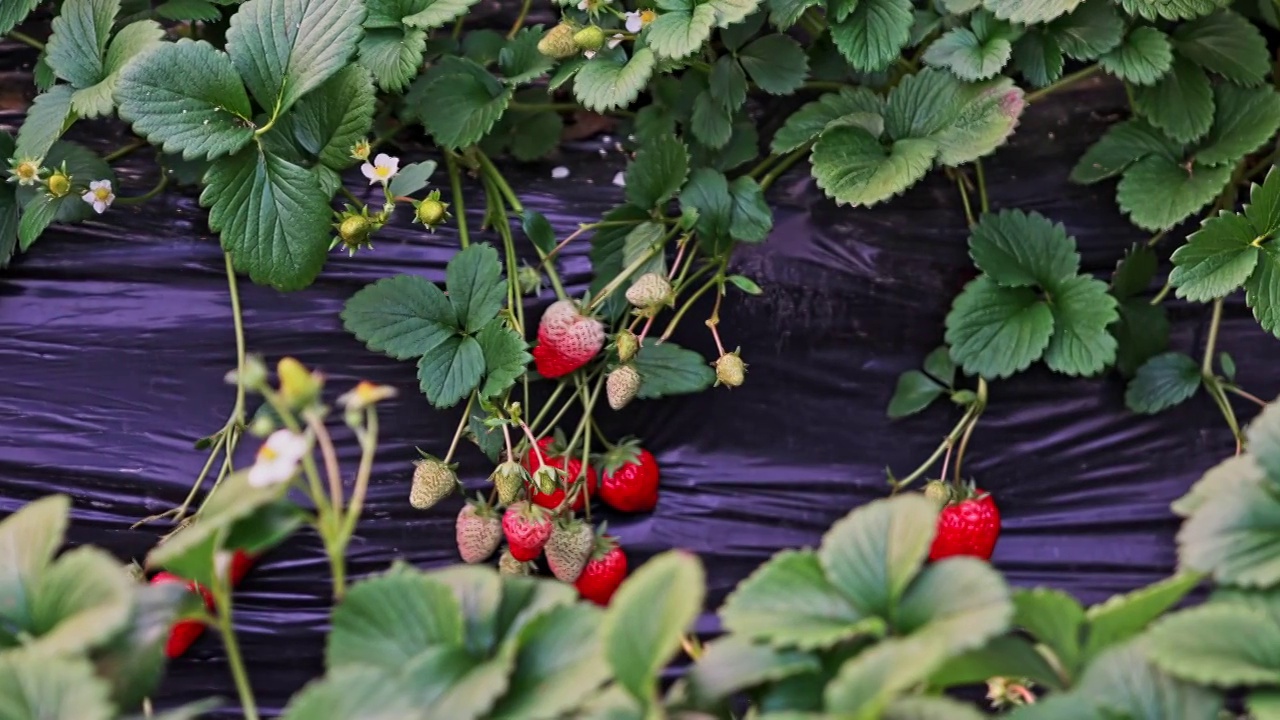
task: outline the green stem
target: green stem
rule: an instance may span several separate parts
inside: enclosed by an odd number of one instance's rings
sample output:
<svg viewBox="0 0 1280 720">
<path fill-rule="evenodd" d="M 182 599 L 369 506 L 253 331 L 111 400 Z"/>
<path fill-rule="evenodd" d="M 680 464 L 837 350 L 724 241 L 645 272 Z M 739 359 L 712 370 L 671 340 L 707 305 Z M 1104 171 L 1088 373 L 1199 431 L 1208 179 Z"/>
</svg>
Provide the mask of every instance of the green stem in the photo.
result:
<svg viewBox="0 0 1280 720">
<path fill-rule="evenodd" d="M 517 17 L 506 37 L 509 40 L 513 39 L 523 25 L 530 10 L 532 4 L 532 0 L 524 0 L 524 1 Z"/>
<path fill-rule="evenodd" d="M 967 185 L 967 179 L 962 172 L 955 171 L 954 176 L 960 193 L 962 198 L 963 209 L 968 227 L 972 227 L 976 224 L 976 220 L 968 192 Z"/>
<path fill-rule="evenodd" d="M 452 153 L 446 152 L 444 157 L 453 197 L 454 212 L 457 218 L 460 246 L 465 249 L 470 243 L 470 238 L 465 206 L 462 192 L 461 179 L 456 159 Z"/>
<path fill-rule="evenodd" d="M 529 424 L 530 427 L 535 429 L 540 424 L 565 388 L 566 384 L 562 382 L 557 384 L 556 388 L 548 398 L 535 418 Z"/>
<path fill-rule="evenodd" d="M 515 249 L 514 239 L 510 226 L 510 222 L 503 204 L 500 202 L 495 204 L 496 217 L 496 228 L 504 244 L 504 257 L 507 267 L 507 273 L 508 307 L 512 310 L 512 314 L 516 324 L 515 330 L 523 337 L 525 333 L 524 328 L 524 308 L 517 275 L 518 271 L 516 263 L 517 257 Z"/>
<path fill-rule="evenodd" d="M 1223 387 L 1216 377 L 1207 377 L 1205 381 L 1206 390 L 1219 408 L 1226 422 L 1236 441 L 1236 456 L 1241 453 L 1246 442 L 1246 438 L 1241 430 L 1237 419 L 1228 399 L 1223 391 Z"/>
<path fill-rule="evenodd" d="M 719 272 L 715 276 L 711 278 L 689 297 L 672 318 L 660 338 L 660 342 L 668 340 L 674 332 L 683 317 L 699 298 L 714 287 L 718 287 L 721 280 Z"/>
<path fill-rule="evenodd" d="M 773 167 L 763 178 L 760 183 L 762 192 L 770 187 L 777 179 L 797 162 L 806 156 L 810 149 L 812 143 L 807 143 L 788 154 Z"/>
<path fill-rule="evenodd" d="M 584 419 L 586 423 L 584 431 L 584 443 L 579 474 L 584 501 L 584 511 L 586 522 L 591 523 L 591 507 L 590 484 L 587 480 L 587 473 L 591 470 L 590 458 L 593 424 L 592 413 L 593 409 L 592 405 L 588 404 L 591 400 L 584 391 L 585 386 L 580 384 L 579 388 L 584 406 Z"/>
<path fill-rule="evenodd" d="M 1207 380 L 1213 376 L 1213 359 L 1223 311 L 1224 299 L 1219 298 L 1214 301 L 1209 331 L 1201 366 L 1201 374 Z"/>
<path fill-rule="evenodd" d="M 469 397 L 460 421 L 455 432 L 448 450 L 443 462 L 448 465 L 451 462 L 460 440 L 461 436 L 469 421 L 471 413 L 471 408 L 477 394 L 473 391 Z"/>
<path fill-rule="evenodd" d="M 236 277 L 232 258 L 229 253 L 224 253 L 225 267 L 228 280 L 229 293 L 232 307 L 237 356 L 237 394 L 232 416 L 232 421 L 238 426 L 244 426 L 245 397 L 246 393 L 243 379 L 246 361 L 246 348 L 242 310 Z"/>
<path fill-rule="evenodd" d="M 985 177 L 984 166 L 979 158 L 975 162 L 976 173 L 980 199 L 980 208 L 982 213 L 986 214 L 990 212 L 990 206 Z"/>
<path fill-rule="evenodd" d="M 1051 94 L 1092 76 L 1101 70 L 1101 66 L 1096 64 L 1066 76 L 1047 86 L 1025 96 L 1025 102 L 1033 103 Z"/>
<path fill-rule="evenodd" d="M 150 190 L 140 196 L 124 197 L 117 198 L 115 204 L 126 205 L 141 204 L 155 197 L 164 191 L 169 181 L 167 174 L 162 174 L 157 184 Z"/>
<path fill-rule="evenodd" d="M 976 398 L 973 407 L 972 417 L 961 438 L 957 449 L 954 473 L 954 483 L 958 488 L 961 484 L 961 473 L 962 465 L 969 441 L 976 426 L 985 408 L 988 394 L 987 381 L 979 376 Z"/>
<path fill-rule="evenodd" d="M 784 156 L 776 154 L 770 154 L 763 159 L 752 168 L 747 174 L 748 177 L 754 178 L 766 171 Z"/>
<path fill-rule="evenodd" d="M 28 46 L 34 49 L 42 51 L 45 49 L 45 43 L 38 40 L 31 36 L 16 30 L 11 30 L 7 35 L 12 39 Z"/>
<path fill-rule="evenodd" d="M 1172 287 L 1170 282 L 1167 281 L 1157 295 L 1152 298 L 1150 305 L 1154 306 L 1160 304 L 1171 291 Z"/>
<path fill-rule="evenodd" d="M 928 472 L 937 461 L 956 443 L 982 412 L 986 401 L 985 393 L 986 385 L 980 381 L 979 389 L 980 393 L 979 397 L 968 409 L 965 414 L 929 457 L 909 475 L 893 483 L 893 494 L 897 493 Z"/>
<path fill-rule="evenodd" d="M 232 607 L 229 590 L 224 579 L 218 579 L 214 584 L 213 590 L 218 611 L 217 616 L 217 624 L 223 640 L 227 655 L 227 660 L 230 667 L 244 713 L 245 720 L 259 720 L 258 714 L 252 688 L 248 680 L 241 653 L 234 631 L 232 620 Z"/>
<path fill-rule="evenodd" d="M 507 203 L 514 213 L 523 216 L 524 212 L 524 206 L 501 173 L 486 154 L 477 149 L 476 154 L 482 171 L 498 190 L 500 195 Z M 546 271 L 558 299 L 563 300 L 569 298 L 553 263 L 544 263 Z M 540 261 L 545 261 L 545 254 L 535 245 Z"/>
<path fill-rule="evenodd" d="M 1222 385 L 1223 389 L 1247 400 L 1261 407 L 1265 407 L 1267 403 L 1258 397 L 1234 385 Z"/>
<path fill-rule="evenodd" d="M 365 208 L 365 203 L 354 195 L 349 189 L 341 185 L 339 187 L 339 192 L 358 208 Z"/>
<path fill-rule="evenodd" d="M 647 252 L 637 258 L 603 288 L 597 296 L 593 298 L 588 310 L 592 310 L 607 298 L 633 274 L 650 261 L 657 253 L 661 251 L 666 239 L 665 237 L 662 243 L 658 243 Z"/>
<path fill-rule="evenodd" d="M 373 466 L 374 455 L 377 447 L 379 427 L 375 407 L 366 408 L 365 427 L 359 438 L 362 454 L 351 498 L 343 524 L 342 535 L 344 545 L 352 536 L 362 511 L 367 492 Z"/>
<path fill-rule="evenodd" d="M 103 161 L 109 164 L 128 155 L 137 150 L 147 146 L 146 140 L 137 140 L 103 156 Z"/>
</svg>

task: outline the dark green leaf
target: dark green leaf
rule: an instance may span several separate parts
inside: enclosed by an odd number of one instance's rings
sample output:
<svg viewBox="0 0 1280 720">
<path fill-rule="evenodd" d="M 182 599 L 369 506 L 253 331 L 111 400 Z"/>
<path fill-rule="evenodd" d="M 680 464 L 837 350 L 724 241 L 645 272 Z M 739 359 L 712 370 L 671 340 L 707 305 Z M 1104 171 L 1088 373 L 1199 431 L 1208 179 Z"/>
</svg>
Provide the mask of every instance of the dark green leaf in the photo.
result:
<svg viewBox="0 0 1280 720">
<path fill-rule="evenodd" d="M 0 5 L 0 34 L 6 34 L 25 19 L 28 14 L 39 4 L 40 0 L 10 0 Z"/>
<path fill-rule="evenodd" d="M 1272 243 L 1264 244 L 1257 268 L 1246 283 L 1246 302 L 1253 311 L 1255 318 L 1263 329 L 1280 337 L 1280 249 Z"/>
<path fill-rule="evenodd" d="M 1044 354 L 1044 360 L 1050 369 L 1071 376 L 1092 376 L 1100 372 L 1114 361 L 1116 353 L 1116 341 L 1106 328 L 1119 318 L 1115 298 L 1107 292 L 1106 283 L 1089 276 L 1077 276 L 1047 288 L 1054 321 L 1053 336 Z"/>
<path fill-rule="evenodd" d="M 748 88 L 746 76 L 740 63 L 732 55 L 725 55 L 720 57 L 712 68 L 709 78 L 708 88 L 712 97 L 721 103 L 726 112 L 733 114 L 745 103 Z"/>
<path fill-rule="evenodd" d="M 1074 276 L 1079 268 L 1079 255 L 1076 251 L 1074 239 L 1068 236 L 1063 225 L 1051 221 L 1038 213 L 1026 213 L 1019 210 L 1006 210 L 996 214 L 984 214 L 972 229 L 969 244 L 971 257 L 978 268 L 998 284 L 1006 287 L 1039 286 L 1047 288 Z"/>
<path fill-rule="evenodd" d="M 555 247 L 557 242 L 554 230 L 547 219 L 542 214 L 532 210 L 525 210 L 522 219 L 522 227 L 524 232 L 534 246 L 544 255 L 549 254 Z"/>
<path fill-rule="evenodd" d="M 678 193 L 688 174 L 689 160 L 686 148 L 674 135 L 657 136 L 651 143 L 642 145 L 627 170 L 625 194 L 629 204 L 643 208 L 660 207 Z"/>
<path fill-rule="evenodd" d="M 923 564 L 935 533 L 937 507 L 919 493 L 909 493 L 886 500 L 874 501 L 855 510 L 834 524 L 824 536 L 819 552 L 819 559 L 832 584 L 842 592 L 858 610 L 867 615 L 889 615 Z"/>
<path fill-rule="evenodd" d="M 1144 120 L 1134 118 L 1118 123 L 1110 127 L 1104 135 L 1086 151 L 1072 171 L 1071 178 L 1074 182 L 1088 184 L 1119 175 L 1136 162 L 1150 155 L 1157 155 L 1171 161 L 1181 160 L 1182 146 L 1166 137 Z"/>
<path fill-rule="evenodd" d="M 778 155 L 794 150 L 815 139 L 833 121 L 857 112 L 879 115 L 884 113 L 884 100 L 866 88 L 844 88 L 840 92 L 825 94 L 818 99 L 803 106 L 789 117 L 772 139 L 772 151 Z"/>
<path fill-rule="evenodd" d="M 555 60 L 538 51 L 537 45 L 542 36 L 541 25 L 530 28 L 523 28 L 501 50 L 498 57 L 500 70 L 509 83 L 524 83 L 545 75 L 555 64 Z"/>
<path fill-rule="evenodd" d="M 837 20 L 830 28 L 831 36 L 839 50 L 856 70 L 867 72 L 883 70 L 889 66 L 909 40 L 913 17 L 911 0 L 860 0 L 848 16 Z"/>
<path fill-rule="evenodd" d="M 712 149 L 723 147 L 732 136 L 732 116 L 725 110 L 724 106 L 713 97 L 709 89 L 697 95 L 693 109 L 690 130 L 698 141 Z"/>
<path fill-rule="evenodd" d="M 418 276 L 398 275 L 375 282 L 360 290 L 348 300 L 341 315 L 345 328 L 374 351 L 382 352 L 395 359 L 404 360 L 420 357 L 458 333 L 456 312 L 443 292 L 430 281 Z"/>
<path fill-rule="evenodd" d="M 417 112 L 424 126 L 444 148 L 457 149 L 474 144 L 487 134 L 505 111 L 511 99 L 511 91 L 481 66 L 469 60 L 448 56 L 433 68 L 427 91 L 427 104 L 418 107 Z"/>
<path fill-rule="evenodd" d="M 647 47 L 640 47 L 629 60 L 620 48 L 612 51 L 603 51 L 582 65 L 575 76 L 574 95 L 585 108 L 598 112 L 623 108 L 631 104 L 648 82 L 654 70 L 657 59 L 653 51 Z"/>
<path fill-rule="evenodd" d="M 180 21 L 189 21 L 212 22 L 221 18 L 221 12 L 218 7 L 208 0 L 168 0 L 156 8 L 156 13 L 163 18 Z"/>
<path fill-rule="evenodd" d="M 822 5 L 821 0 L 766 0 L 765 4 L 769 10 L 769 20 L 780 30 L 787 30 L 797 22 L 807 8 Z"/>
<path fill-rule="evenodd" d="M 939 151 L 937 144 L 930 140 L 908 139 L 897 141 L 887 148 L 875 137 L 861 127 L 840 125 L 823 132 L 814 147 L 812 157 L 813 175 L 819 187 L 837 203 L 869 207 L 889 199 L 911 187 L 927 173 Z"/>
<path fill-rule="evenodd" d="M 887 413 L 889 418 L 896 419 L 908 416 L 922 411 L 945 392 L 944 388 L 928 376 L 917 370 L 908 370 L 899 376 L 895 390 L 890 400 Z"/>
<path fill-rule="evenodd" d="M 1176 289 L 1176 297 L 1203 302 L 1226 296 L 1242 286 L 1257 266 L 1261 252 L 1254 243 L 1258 239 L 1251 224 L 1244 216 L 1222 211 L 1218 216 L 1204 221 L 1200 229 L 1188 237 L 1188 242 L 1173 253 L 1172 260 L 1175 265 L 1168 280 Z"/>
<path fill-rule="evenodd" d="M 1133 85 L 1144 86 L 1154 85 L 1169 72 L 1173 64 L 1172 46 L 1167 35 L 1157 29 L 1146 26 L 1138 26 L 1131 31 L 1122 44 L 1101 57 L 1099 63 L 1107 72 Z"/>
<path fill-rule="evenodd" d="M 495 397 L 513 385 L 516 379 L 523 375 L 532 356 L 527 352 L 527 343 L 514 331 L 507 327 L 505 321 L 499 318 L 489 322 L 476 337 L 483 354 L 486 378 L 480 393 L 486 397 Z"/>
<path fill-rule="evenodd" d="M 334 170 L 341 170 L 353 165 L 352 149 L 356 142 L 366 137 L 372 125 L 375 102 L 375 92 L 369 73 L 358 65 L 349 65 L 298 103 L 292 115 L 295 138 L 303 149 Z M 397 183 L 403 185 L 405 176 L 412 175 L 412 169 L 423 164 L 404 167 L 391 183 L 392 195 L 407 195 L 414 190 L 397 189 Z"/>
<path fill-rule="evenodd" d="M 1244 17 L 1229 10 L 1222 10 L 1211 15 L 1178 25 L 1173 34 L 1174 43 L 1179 55 L 1209 71 L 1217 73 L 1238 84 L 1250 86 L 1262 85 L 1270 70 L 1271 60 L 1266 41 L 1260 31 Z"/>
<path fill-rule="evenodd" d="M 731 238 L 741 242 L 756 243 L 765 241 L 773 225 L 772 212 L 764 196 L 763 190 L 755 180 L 747 176 L 742 176 L 729 183 L 729 190 L 733 203 L 729 231 Z"/>
<path fill-rule="evenodd" d="M 1204 147 L 1196 152 L 1195 160 L 1207 164 L 1234 164 L 1244 157 L 1260 149 L 1280 128 L 1280 94 L 1270 88 L 1248 89 L 1224 82 L 1215 88 L 1215 117 L 1212 129 L 1204 141 Z"/>
<path fill-rule="evenodd" d="M 687 676 L 689 693 L 698 704 L 709 705 L 741 691 L 801 673 L 820 670 L 819 660 L 811 654 L 793 651 L 781 651 L 748 641 L 738 636 L 728 635 L 709 643 Z"/>
<path fill-rule="evenodd" d="M 43 193 L 34 197 L 24 205 L 18 227 L 17 236 L 19 249 L 25 252 L 35 243 L 56 217 L 59 205 L 59 201 Z"/>
<path fill-rule="evenodd" d="M 803 84 L 808 72 L 808 60 L 802 47 L 794 40 L 783 34 L 772 34 L 760 38 L 750 43 L 739 52 L 738 56 L 742 66 L 755 84 L 764 92 L 776 95 L 791 94 Z"/>
<path fill-rule="evenodd" d="M 671 342 L 659 344 L 650 343 L 643 346 L 634 358 L 634 365 L 643 380 L 636 396 L 640 399 L 655 399 L 674 395 L 696 393 L 706 389 L 716 380 L 714 371 L 703 357 L 697 352 L 683 348 Z"/>
<path fill-rule="evenodd" d="M 487 717 L 497 720 L 550 720 L 577 706 L 609 676 L 609 669 L 601 654 L 600 613 L 593 608 L 583 605 L 556 607 L 532 619 L 519 633 L 519 649 L 510 687 Z"/>
<path fill-rule="evenodd" d="M 45 49 L 46 60 L 57 76 L 65 80 L 78 89 L 92 86 L 105 78 L 104 55 L 113 22 L 120 8 L 120 0 L 66 0 L 51 25 L 52 33 Z"/>
<path fill-rule="evenodd" d="M 1214 103 L 1210 82 L 1204 71 L 1184 58 L 1179 57 L 1174 60 L 1171 70 L 1150 87 L 1137 87 L 1133 89 L 1134 107 L 1138 114 L 1176 140 L 1186 143 L 1196 141 L 1208 132 L 1213 121 Z"/>
<path fill-rule="evenodd" d="M 1012 57 L 1013 63 L 1027 80 L 1036 87 L 1044 87 L 1056 81 L 1062 77 L 1064 62 L 1063 54 L 1054 38 L 1043 33 L 1031 31 L 1026 33 L 1012 46 Z"/>
<path fill-rule="evenodd" d="M 72 90 L 70 86 L 60 85 L 37 96 L 29 109 L 18 134 L 14 156 L 19 159 L 43 159 L 60 136 L 71 110 Z"/>
<path fill-rule="evenodd" d="M 1076 60 L 1087 61 L 1095 59 L 1119 45 L 1124 35 L 1125 23 L 1110 0 L 1087 0 L 1072 12 L 1053 21 L 1048 25 L 1047 30 L 1063 53 Z"/>
<path fill-rule="evenodd" d="M 446 271 L 446 285 L 450 302 L 456 310 L 458 327 L 465 333 L 475 333 L 490 322 L 501 309 L 505 301 L 506 287 L 497 251 L 486 243 L 471 244 L 456 254 L 449 262 Z"/>
<path fill-rule="evenodd" d="M 1245 206 L 1244 213 L 1260 236 L 1271 236 L 1280 231 L 1280 173 L 1273 167 L 1268 172 L 1263 184 L 1252 183 L 1250 191 L 1250 203 Z"/>
<path fill-rule="evenodd" d="M 358 46 L 359 63 L 371 72 L 379 88 L 386 91 L 399 92 L 404 90 L 418 73 L 426 46 L 426 31 L 401 27 L 368 29 L 360 40 Z"/>
<path fill-rule="evenodd" d="M 1153 414 L 1182 403 L 1191 397 L 1199 387 L 1201 382 L 1200 368 L 1193 359 L 1182 353 L 1170 352 L 1153 357 L 1140 367 L 1126 389 L 1125 398 L 1126 404 L 1132 411 L 1145 414 Z"/>
<path fill-rule="evenodd" d="M 431 404 L 439 410 L 451 407 L 464 398 L 478 385 L 484 373 L 485 365 L 482 349 L 476 339 L 468 336 L 452 335 L 425 353 L 419 361 L 418 375 L 421 389 Z"/>
<path fill-rule="evenodd" d="M 1137 162 L 1126 171 L 1117 188 L 1117 202 L 1135 225 L 1148 230 L 1157 231 L 1172 227 L 1183 221 L 1212 201 L 1229 182 L 1232 168 L 1228 166 L 1212 166 L 1196 163 L 1189 167 L 1163 156 L 1151 155 Z"/>
<path fill-rule="evenodd" d="M 969 283 L 955 300 L 946 320 L 946 340 L 951 348 L 951 356 L 967 373 L 980 375 L 989 379 L 1008 377 L 1027 368 L 1044 354 L 1054 334 L 1054 316 L 1049 306 L 1038 297 L 1037 293 L 1027 288 L 1002 288 L 985 275 Z"/>
<path fill-rule="evenodd" d="M 1130 247 L 1125 256 L 1118 264 L 1113 274 L 1111 283 L 1113 295 L 1122 300 L 1144 293 L 1150 285 L 1158 268 L 1158 259 L 1155 253 L 1148 245 L 1136 243 Z"/>
<path fill-rule="evenodd" d="M 559 114 L 551 111 L 513 115 L 518 119 L 517 130 L 511 140 L 511 153 L 518 160 L 528 162 L 540 159 L 549 155 L 559 147 L 564 125 Z"/>
<path fill-rule="evenodd" d="M 1158 19 L 1179 20 L 1190 19 L 1209 14 L 1225 4 L 1224 0 L 1116 0 L 1122 9 L 1129 14 L 1153 21 Z"/>
<path fill-rule="evenodd" d="M 1169 339 L 1169 323 L 1163 305 L 1152 305 L 1144 298 L 1132 298 L 1121 302 L 1119 306 L 1119 320 L 1110 326 L 1110 330 L 1117 343 L 1116 368 L 1126 378 L 1132 377 L 1150 358 L 1167 350 Z"/>
<path fill-rule="evenodd" d="M 729 235 L 733 212 L 733 201 L 727 180 L 722 173 L 706 168 L 700 168 L 691 173 L 688 181 L 680 193 L 679 200 L 682 208 L 693 208 L 699 213 L 696 227 L 700 242 L 714 242 Z"/>
</svg>

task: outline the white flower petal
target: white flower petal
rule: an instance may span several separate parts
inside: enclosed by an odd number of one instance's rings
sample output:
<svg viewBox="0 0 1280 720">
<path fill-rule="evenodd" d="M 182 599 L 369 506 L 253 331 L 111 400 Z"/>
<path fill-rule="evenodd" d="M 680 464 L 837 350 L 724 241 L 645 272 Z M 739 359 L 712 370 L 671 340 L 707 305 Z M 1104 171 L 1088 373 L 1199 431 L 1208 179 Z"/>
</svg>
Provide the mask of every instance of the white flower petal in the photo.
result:
<svg viewBox="0 0 1280 720">
<path fill-rule="evenodd" d="M 364 176 L 369 179 L 370 184 L 380 181 L 375 168 L 372 164 L 366 162 L 361 167 L 361 171 Z"/>
<path fill-rule="evenodd" d="M 596 51 L 588 50 L 584 50 L 583 55 L 588 59 L 592 59 L 596 55 Z"/>
<path fill-rule="evenodd" d="M 570 173 L 569 168 L 561 166 L 554 168 L 551 172 L 551 177 L 554 179 L 563 179 L 568 177 Z"/>
<path fill-rule="evenodd" d="M 625 187 L 626 182 L 625 177 L 625 173 L 622 171 L 617 172 L 612 181 L 613 185 L 621 187 Z"/>
<path fill-rule="evenodd" d="M 95 200 L 92 204 L 94 211 L 99 214 L 103 214 L 106 210 L 108 206 L 108 203 L 99 200 Z"/>
<path fill-rule="evenodd" d="M 91 191 L 83 194 L 82 197 L 83 201 L 92 205 L 97 202 L 97 198 L 96 194 Z"/>
<path fill-rule="evenodd" d="M 615 48 L 624 40 L 624 36 L 620 34 L 616 34 L 608 41 L 608 48 L 613 49 Z"/>
<path fill-rule="evenodd" d="M 90 190 L 97 190 L 101 189 L 111 191 L 112 187 L 111 181 L 107 179 L 102 179 L 104 180 L 93 181 L 89 183 Z"/>
<path fill-rule="evenodd" d="M 643 20 L 639 11 L 635 11 L 626 13 L 625 27 L 628 32 L 633 33 L 639 33 L 643 28 Z"/>
</svg>

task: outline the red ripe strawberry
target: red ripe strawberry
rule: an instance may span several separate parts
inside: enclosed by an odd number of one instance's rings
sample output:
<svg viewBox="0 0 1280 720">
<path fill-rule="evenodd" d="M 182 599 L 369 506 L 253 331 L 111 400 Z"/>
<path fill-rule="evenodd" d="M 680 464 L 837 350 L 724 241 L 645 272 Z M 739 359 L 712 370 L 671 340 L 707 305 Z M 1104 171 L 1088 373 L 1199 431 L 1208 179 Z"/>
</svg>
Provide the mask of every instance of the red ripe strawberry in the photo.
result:
<svg viewBox="0 0 1280 720">
<path fill-rule="evenodd" d="M 166 644 L 166 656 L 171 659 L 176 658 L 184 654 L 189 648 L 202 634 L 205 628 L 203 623 L 193 620 L 181 620 L 172 626 L 169 639 Z M 199 586 L 167 572 L 159 572 L 149 581 L 153 585 L 168 583 L 183 584 L 193 591 Z M 205 588 L 199 587 L 207 608 L 212 606 L 212 597 Z"/>
<path fill-rule="evenodd" d="M 509 552 L 516 560 L 527 562 L 537 558 L 541 553 L 551 534 L 553 528 L 551 516 L 545 509 L 521 500 L 509 506 L 503 515 L 502 528 L 507 539 Z"/>
<path fill-rule="evenodd" d="M 611 536 L 604 535 L 598 538 L 594 553 L 583 569 L 574 584 L 581 597 L 599 605 L 608 605 L 612 597 L 627 575 L 627 558 L 622 549 Z"/>
<path fill-rule="evenodd" d="M 1001 524 L 999 512 L 992 497 L 988 493 L 976 489 L 958 494 L 962 495 L 942 509 L 938 519 L 937 532 L 930 550 L 929 559 L 934 560 L 955 556 L 971 556 L 986 560 L 990 559 L 998 539 Z"/>
<path fill-rule="evenodd" d="M 566 299 L 555 302 L 545 311 L 538 328 L 538 343 L 532 352 L 537 372 L 545 378 L 562 377 L 582 367 L 600 352 L 605 340 L 604 328 L 600 321 L 581 314 L 575 302 Z"/>
<path fill-rule="evenodd" d="M 547 466 L 562 471 L 564 484 L 572 483 L 579 478 L 583 468 L 581 458 L 566 456 L 562 441 L 549 436 L 538 441 L 538 447 Z M 542 507 L 553 510 L 557 510 L 566 498 L 566 489 L 560 487 L 549 493 L 544 493 L 531 482 L 526 484 L 528 495 L 531 502 Z M 588 493 L 593 497 L 599 492 L 599 480 L 596 470 L 588 464 L 585 472 L 586 486 L 585 490 L 579 490 L 571 506 L 572 511 L 580 511 L 585 507 Z M 544 465 L 538 458 L 538 453 L 531 449 L 525 453 L 523 464 L 532 476 Z"/>
<path fill-rule="evenodd" d="M 236 550 L 233 555 L 230 567 L 230 579 L 232 587 L 238 586 L 254 564 L 254 559 L 242 550 Z"/>
<path fill-rule="evenodd" d="M 659 495 L 659 467 L 653 455 L 638 445 L 638 441 L 626 440 L 604 455 L 600 498 L 610 506 L 623 512 L 646 512 L 655 509 Z"/>
</svg>

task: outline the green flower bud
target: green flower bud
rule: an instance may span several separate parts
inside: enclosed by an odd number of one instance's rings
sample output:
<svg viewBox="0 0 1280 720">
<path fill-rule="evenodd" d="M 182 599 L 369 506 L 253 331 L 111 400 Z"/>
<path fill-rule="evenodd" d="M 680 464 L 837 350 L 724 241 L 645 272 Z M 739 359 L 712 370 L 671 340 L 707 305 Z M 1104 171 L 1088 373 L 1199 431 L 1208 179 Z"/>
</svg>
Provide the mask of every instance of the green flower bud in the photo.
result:
<svg viewBox="0 0 1280 720">
<path fill-rule="evenodd" d="M 416 219 L 420 222 L 429 227 L 434 227 L 440 223 L 445 219 L 447 212 L 447 205 L 437 199 L 431 198 L 427 198 L 417 205 L 416 214 Z"/>
<path fill-rule="evenodd" d="M 47 184 L 48 191 L 53 197 L 58 198 L 66 196 L 71 190 L 71 177 L 61 171 L 57 171 L 48 179 Z"/>
</svg>

